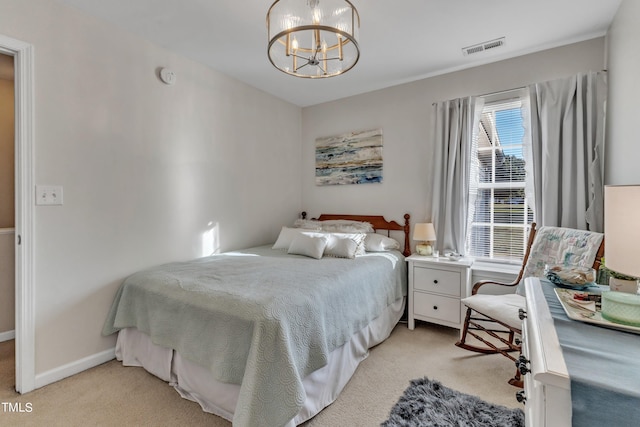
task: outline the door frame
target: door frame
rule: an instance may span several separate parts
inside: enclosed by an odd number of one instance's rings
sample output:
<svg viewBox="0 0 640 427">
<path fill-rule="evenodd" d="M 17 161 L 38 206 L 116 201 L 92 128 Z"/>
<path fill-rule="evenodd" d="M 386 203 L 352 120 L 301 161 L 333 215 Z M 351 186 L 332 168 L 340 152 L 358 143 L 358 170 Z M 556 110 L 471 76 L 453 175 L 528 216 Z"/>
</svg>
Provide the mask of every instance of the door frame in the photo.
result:
<svg viewBox="0 0 640 427">
<path fill-rule="evenodd" d="M 0 52 L 14 57 L 15 139 L 15 301 L 15 374 L 16 390 L 20 393 L 26 393 L 35 389 L 35 312 L 34 255 L 34 206 L 35 194 L 33 160 L 34 116 L 34 59 L 33 45 L 8 37 L 0 35 Z"/>
</svg>

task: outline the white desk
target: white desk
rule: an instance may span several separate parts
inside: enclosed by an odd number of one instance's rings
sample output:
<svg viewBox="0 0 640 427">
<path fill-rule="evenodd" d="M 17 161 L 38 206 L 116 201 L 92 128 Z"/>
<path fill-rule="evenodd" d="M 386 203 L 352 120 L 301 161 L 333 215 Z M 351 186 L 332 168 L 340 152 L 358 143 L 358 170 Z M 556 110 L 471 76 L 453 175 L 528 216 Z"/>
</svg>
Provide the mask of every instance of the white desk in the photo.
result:
<svg viewBox="0 0 640 427">
<path fill-rule="evenodd" d="M 526 365 L 531 371 L 523 376 L 524 381 L 525 411 L 525 423 L 527 427 L 558 427 L 571 426 L 571 404 L 570 381 L 569 376 L 551 314 L 538 278 L 529 278 L 525 280 L 527 313 L 526 318 L 523 322 L 522 337 L 522 355 L 530 362 Z"/>
<path fill-rule="evenodd" d="M 527 312 L 523 327 L 523 355 L 525 359 L 520 363 L 531 372 L 524 374 L 527 421 L 527 426 L 561 426 L 592 427 L 613 426 L 638 427 L 640 420 L 640 360 L 637 356 L 640 351 L 640 334 L 592 325 L 586 322 L 570 319 L 566 314 L 554 291 L 555 287 L 548 282 L 537 279 L 527 279 L 525 283 Z"/>
</svg>

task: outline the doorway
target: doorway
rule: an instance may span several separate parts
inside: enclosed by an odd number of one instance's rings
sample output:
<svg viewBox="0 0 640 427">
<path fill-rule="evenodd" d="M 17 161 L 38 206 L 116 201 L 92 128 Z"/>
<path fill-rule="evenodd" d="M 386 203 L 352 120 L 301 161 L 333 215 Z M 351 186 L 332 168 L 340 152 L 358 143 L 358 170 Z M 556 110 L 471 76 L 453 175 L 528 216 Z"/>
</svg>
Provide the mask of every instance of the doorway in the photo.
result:
<svg viewBox="0 0 640 427">
<path fill-rule="evenodd" d="M 13 56 L 0 54 L 0 342 L 10 341 L 15 338 L 15 210 L 14 204 L 15 172 L 15 149 L 14 76 Z"/>
<path fill-rule="evenodd" d="M 15 289 L 15 378 L 16 392 L 25 393 L 35 389 L 35 326 L 33 269 L 34 235 L 34 211 L 33 146 L 33 45 L 8 37 L 0 35 L 0 54 L 12 57 L 14 78 L 13 86 L 14 92 L 14 225 L 13 242 L 15 261 L 14 265 Z"/>
</svg>

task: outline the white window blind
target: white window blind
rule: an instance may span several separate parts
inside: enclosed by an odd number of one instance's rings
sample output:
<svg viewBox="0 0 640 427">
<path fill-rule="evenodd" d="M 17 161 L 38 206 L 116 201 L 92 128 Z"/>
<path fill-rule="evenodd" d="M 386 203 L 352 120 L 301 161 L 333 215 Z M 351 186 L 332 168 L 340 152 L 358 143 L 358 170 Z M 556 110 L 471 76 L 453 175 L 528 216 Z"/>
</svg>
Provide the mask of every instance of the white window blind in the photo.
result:
<svg viewBox="0 0 640 427">
<path fill-rule="evenodd" d="M 469 214 L 471 218 L 470 230 L 467 239 L 467 253 L 477 259 L 506 262 L 520 262 L 523 258 L 533 213 L 525 194 L 525 160 L 524 151 L 525 129 L 523 117 L 526 112 L 525 90 L 518 90 L 485 97 L 476 136 L 474 136 L 472 152 L 478 157 L 473 160 L 478 172 L 471 175 L 476 181 L 469 186 L 476 189 L 474 206 L 470 206 Z"/>
</svg>

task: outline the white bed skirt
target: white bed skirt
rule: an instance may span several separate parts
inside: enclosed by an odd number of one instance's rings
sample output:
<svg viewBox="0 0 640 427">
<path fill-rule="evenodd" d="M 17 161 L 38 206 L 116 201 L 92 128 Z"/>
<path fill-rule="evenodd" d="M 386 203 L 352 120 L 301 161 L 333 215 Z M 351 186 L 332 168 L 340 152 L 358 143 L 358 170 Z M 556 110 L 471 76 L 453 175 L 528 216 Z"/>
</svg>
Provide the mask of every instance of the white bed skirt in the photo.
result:
<svg viewBox="0 0 640 427">
<path fill-rule="evenodd" d="M 182 397 L 199 403 L 204 411 L 215 414 L 231 421 L 234 413 L 241 385 L 222 383 L 212 378 L 208 370 L 185 359 L 173 350 L 153 344 L 148 336 L 134 328 L 127 328 L 119 332 L 116 347 L 116 357 L 126 366 L 138 366 L 167 382 L 175 388 Z M 401 299 L 388 306 L 384 313 L 354 335 L 346 344 L 330 353 L 327 365 L 315 371 L 303 379 L 303 384 L 307 397 L 304 405 L 296 416 L 286 426 L 293 427 L 310 419 L 335 400 L 354 373 L 359 363 L 367 357 L 369 349 L 385 340 L 398 322 L 404 310 L 405 300 Z"/>
</svg>

